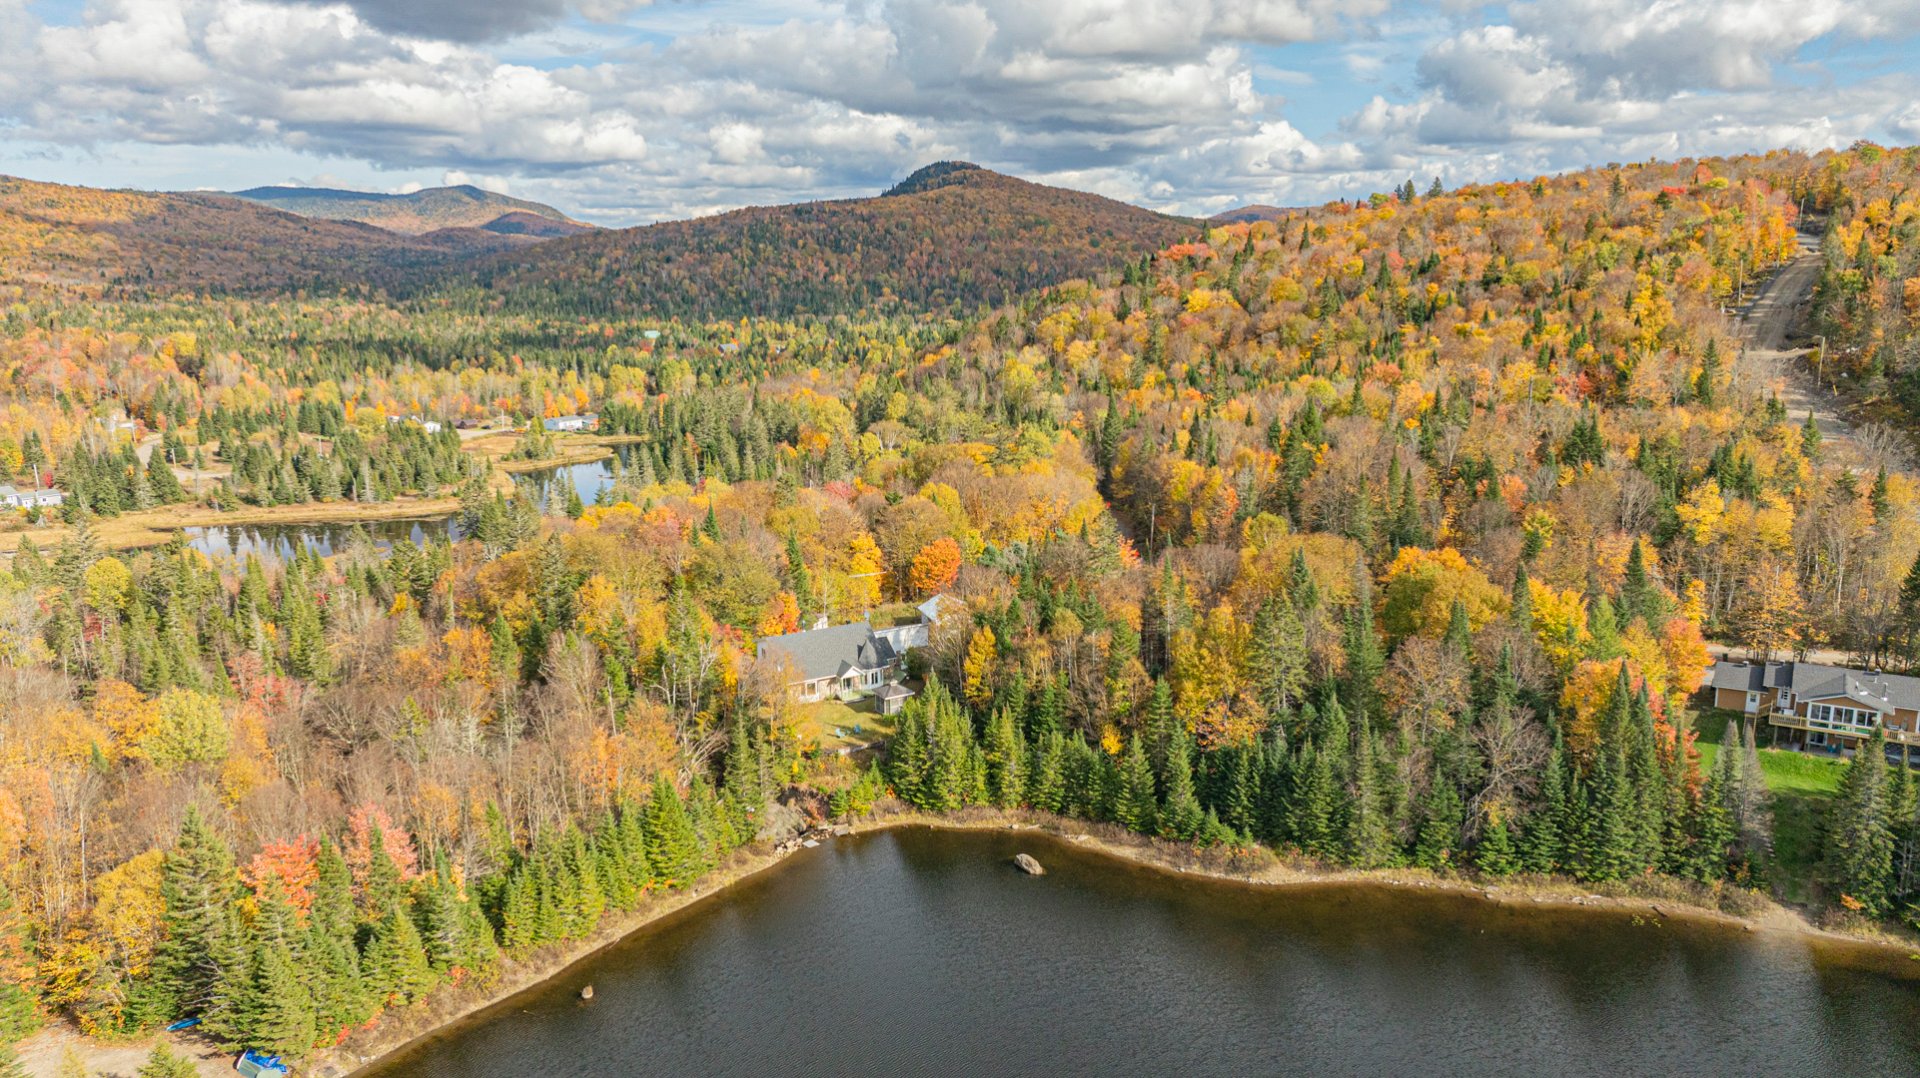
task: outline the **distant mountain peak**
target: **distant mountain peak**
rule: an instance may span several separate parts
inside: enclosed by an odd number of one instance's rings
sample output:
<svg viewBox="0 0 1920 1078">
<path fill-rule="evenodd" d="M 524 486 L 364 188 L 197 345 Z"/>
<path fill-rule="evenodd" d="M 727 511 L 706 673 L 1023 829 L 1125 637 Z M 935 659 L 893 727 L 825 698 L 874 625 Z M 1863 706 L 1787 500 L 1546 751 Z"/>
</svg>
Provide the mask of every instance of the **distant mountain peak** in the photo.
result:
<svg viewBox="0 0 1920 1078">
<path fill-rule="evenodd" d="M 940 161 L 922 167 L 914 172 L 885 192 L 882 197 L 888 197 L 920 193 L 963 182 L 971 178 L 967 173 L 977 173 L 983 175 L 994 175 L 990 171 L 970 162 L 960 161 Z"/>
<path fill-rule="evenodd" d="M 234 196 L 302 216 L 354 221 L 410 235 L 421 235 L 449 228 L 484 228 L 505 214 L 524 214 L 545 218 L 568 225 L 576 224 L 558 210 L 546 205 L 485 190 L 469 183 L 397 193 L 371 192 L 296 186 L 269 186 L 234 192 Z"/>
</svg>

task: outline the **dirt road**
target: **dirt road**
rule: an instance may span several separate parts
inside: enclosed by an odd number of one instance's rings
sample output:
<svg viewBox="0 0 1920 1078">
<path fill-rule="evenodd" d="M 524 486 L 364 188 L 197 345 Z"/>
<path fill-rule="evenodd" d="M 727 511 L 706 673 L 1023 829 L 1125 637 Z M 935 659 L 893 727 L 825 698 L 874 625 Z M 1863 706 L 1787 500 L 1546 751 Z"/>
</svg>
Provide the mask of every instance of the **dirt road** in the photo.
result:
<svg viewBox="0 0 1920 1078">
<path fill-rule="evenodd" d="M 1819 276 L 1820 262 L 1817 237 L 1802 233 L 1799 237 L 1800 254 L 1769 278 L 1755 299 L 1739 315 L 1748 357 L 1775 363 L 1782 381 L 1779 395 L 1791 418 L 1803 423 L 1810 411 L 1825 441 L 1851 441 L 1852 427 L 1838 412 L 1839 400 L 1818 384 L 1809 366 L 1814 349 L 1805 346 L 1793 347 L 1794 336 L 1809 315 L 1812 295 Z"/>
</svg>

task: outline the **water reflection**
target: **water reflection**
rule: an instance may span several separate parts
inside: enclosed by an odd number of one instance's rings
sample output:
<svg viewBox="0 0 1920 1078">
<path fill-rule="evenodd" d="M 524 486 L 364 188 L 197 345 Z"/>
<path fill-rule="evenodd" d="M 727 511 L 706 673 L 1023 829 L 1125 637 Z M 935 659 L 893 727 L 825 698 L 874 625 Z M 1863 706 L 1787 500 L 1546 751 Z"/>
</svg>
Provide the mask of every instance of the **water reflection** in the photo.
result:
<svg viewBox="0 0 1920 1078">
<path fill-rule="evenodd" d="M 834 842 L 635 935 L 549 983 L 422 1044 L 373 1073 L 438 1078 L 581 1074 L 1260 1075 L 1264 1074 L 1597 1075 L 1908 1074 L 1920 1069 L 1920 995 L 1904 967 L 1843 963 L 1804 945 L 1707 926 L 1605 913 L 1496 907 L 1465 896 L 1347 886 L 1275 891 L 1149 873 L 1030 836 L 906 831 Z M 1028 879 L 1006 863 L 1023 849 L 1042 857 L 1049 875 Z M 575 997 L 586 982 L 597 986 L 591 1005 Z"/>
<path fill-rule="evenodd" d="M 376 552 L 387 552 L 399 540 L 422 544 L 441 537 L 456 541 L 461 537 L 456 519 L 450 516 L 420 519 L 366 521 L 355 523 L 236 525 L 184 527 L 189 546 L 213 558 L 230 558 L 239 562 L 252 555 L 268 561 L 285 561 L 304 550 L 326 557 L 346 551 L 359 536 Z"/>
</svg>

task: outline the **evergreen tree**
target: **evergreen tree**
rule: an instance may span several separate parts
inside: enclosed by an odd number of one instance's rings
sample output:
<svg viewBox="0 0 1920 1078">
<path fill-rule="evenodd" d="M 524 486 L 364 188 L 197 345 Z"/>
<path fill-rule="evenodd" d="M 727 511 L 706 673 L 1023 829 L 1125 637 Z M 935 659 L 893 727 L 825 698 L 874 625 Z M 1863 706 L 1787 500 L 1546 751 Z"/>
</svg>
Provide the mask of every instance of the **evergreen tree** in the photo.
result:
<svg viewBox="0 0 1920 1078">
<path fill-rule="evenodd" d="M 1832 885 L 1842 895 L 1841 903 L 1875 918 L 1889 911 L 1892 897 L 1894 836 L 1889 816 L 1890 794 L 1882 736 L 1877 727 L 1870 738 L 1862 744 L 1849 764 L 1827 814 L 1826 832 L 1828 836 L 1827 871 Z"/>
<path fill-rule="evenodd" d="M 643 827 L 647 860 L 662 881 L 671 886 L 684 887 L 693 883 L 704 871 L 700 847 L 700 839 L 687 815 L 682 799 L 664 774 L 657 779 L 646 808 Z"/>
<path fill-rule="evenodd" d="M 1496 818 L 1486 827 L 1475 850 L 1474 866 L 1483 874 L 1494 877 L 1505 877 L 1519 870 L 1520 859 L 1513 842 L 1510 830 L 1504 818 Z"/>
<path fill-rule="evenodd" d="M 1116 822 L 1130 830 L 1145 833 L 1152 831 L 1156 823 L 1157 809 L 1152 768 L 1138 734 L 1131 737 L 1120 769 L 1118 793 L 1113 806 L 1113 817 Z"/>
<path fill-rule="evenodd" d="M 1159 815 L 1159 831 L 1163 837 L 1190 840 L 1200 836 L 1205 820 L 1195 789 L 1189 740 L 1184 724 L 1176 720 L 1172 725 L 1166 752 L 1164 803 Z"/>
<path fill-rule="evenodd" d="M 1436 775 L 1421 806 L 1422 819 L 1415 842 L 1414 863 L 1430 870 L 1439 871 L 1453 866 L 1458 860 L 1459 837 L 1464 809 L 1457 790 L 1451 781 Z"/>
<path fill-rule="evenodd" d="M 996 806 L 1005 809 L 1021 807 L 1026 797 L 1026 771 L 1028 763 L 1028 749 L 1011 712 L 1003 709 L 995 712 L 989 723 L 984 751 L 987 774 L 988 799 Z"/>
<path fill-rule="evenodd" d="M 403 1006 L 419 1000 L 435 985 L 435 978 L 417 929 L 411 917 L 404 910 L 394 909 L 375 925 L 363 961 L 365 980 L 379 1005 L 388 1007 Z"/>
<path fill-rule="evenodd" d="M 1394 840 L 1376 761 L 1377 746 L 1368 717 L 1361 711 L 1355 732 L 1351 789 L 1346 816 L 1346 858 L 1357 867 L 1370 868 L 1385 866 L 1395 860 Z"/>
<path fill-rule="evenodd" d="M 203 1014 L 213 1009 L 218 984 L 241 977 L 245 957 L 243 935 L 232 905 L 238 884 L 232 855 L 225 842 L 212 832 L 195 807 L 189 806 L 178 838 L 163 865 L 161 894 L 164 910 L 161 941 L 154 951 L 152 982 L 154 1012 L 165 1016 Z"/>
<path fill-rule="evenodd" d="M 136 1074 L 136 1078 L 197 1078 L 199 1070 L 191 1058 L 176 1053 L 171 1046 L 163 1042 L 154 1048 Z"/>
</svg>

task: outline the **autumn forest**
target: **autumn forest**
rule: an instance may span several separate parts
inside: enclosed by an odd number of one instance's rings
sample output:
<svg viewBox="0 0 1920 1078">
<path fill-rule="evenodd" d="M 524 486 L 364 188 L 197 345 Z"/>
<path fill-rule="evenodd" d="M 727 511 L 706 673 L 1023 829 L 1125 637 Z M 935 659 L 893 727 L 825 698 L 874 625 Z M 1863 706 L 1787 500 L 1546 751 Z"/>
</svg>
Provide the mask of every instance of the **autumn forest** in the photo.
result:
<svg viewBox="0 0 1920 1078">
<path fill-rule="evenodd" d="M 1920 481 L 1911 436 L 1920 399 L 1920 152 L 1860 144 L 1846 151 L 1610 165 L 1561 176 L 1448 189 L 1436 182 L 1249 222 L 1188 222 L 971 169 L 933 170 L 889 196 L 479 249 L 205 200 L 0 182 L 0 484 L 63 491 L 65 503 L 0 512 L 0 1049 L 53 1020 L 108 1039 L 192 1019 L 216 1042 L 304 1059 L 363 1043 L 433 999 L 490 984 L 810 827 L 914 813 L 1066 818 L 1209 857 L 1446 879 L 1560 881 L 1742 913 L 1777 900 L 1835 927 L 1897 933 L 1920 917 L 1920 793 L 1910 769 L 1863 750 L 1817 803 L 1776 797 L 1767 730 L 1714 711 L 1699 689 L 1715 647 L 1907 672 L 1920 664 Z M 790 666 L 757 644 L 826 622 L 901 619 L 936 595 L 944 612 L 902 671 L 915 694 L 896 717 L 797 700 Z M 358 537 L 324 554 L 209 556 L 180 529 L 225 520 L 366 522 L 382 516 L 449 520 L 420 543 Z M 1756 347 L 1742 308 L 1796 260 L 1818 274 L 1792 349 Z M 538 498 L 518 471 L 607 459 L 605 492 Z M 210 215 L 268 222 L 252 241 L 169 264 Z M 1825 427 L 1808 400 L 1848 408 Z M 545 429 L 590 414 L 590 432 Z"/>
</svg>

